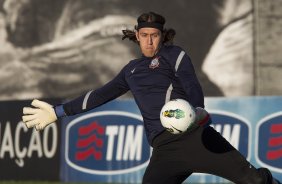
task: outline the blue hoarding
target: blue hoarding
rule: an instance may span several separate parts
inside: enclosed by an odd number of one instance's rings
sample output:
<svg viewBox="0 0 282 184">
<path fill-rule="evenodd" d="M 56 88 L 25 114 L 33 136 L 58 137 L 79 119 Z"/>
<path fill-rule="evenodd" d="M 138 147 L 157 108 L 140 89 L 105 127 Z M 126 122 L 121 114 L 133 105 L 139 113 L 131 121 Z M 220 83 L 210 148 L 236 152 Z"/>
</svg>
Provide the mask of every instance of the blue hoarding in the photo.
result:
<svg viewBox="0 0 282 184">
<path fill-rule="evenodd" d="M 121 101 L 113 101 L 91 111 L 78 116 L 68 117 L 62 121 L 64 129 L 62 136 L 64 140 L 62 147 L 61 177 L 63 181 L 90 181 L 113 182 L 127 183 L 128 182 L 141 182 L 144 171 L 148 164 L 151 153 L 151 149 L 147 142 L 142 119 L 134 101 L 130 100 L 125 100 Z"/>
<path fill-rule="evenodd" d="M 132 99 L 126 100 L 115 100 L 91 111 L 83 114 L 63 119 L 62 124 L 61 180 L 66 181 L 85 181 L 104 182 L 135 183 L 141 183 L 143 175 L 151 154 L 151 149 L 147 142 L 140 113 L 135 103 Z M 206 98 L 206 109 L 210 112 L 213 122 L 213 127 L 220 133 L 252 163 L 255 167 L 265 167 L 269 168 L 276 178 L 282 179 L 282 97 L 249 97 L 227 98 L 222 97 L 218 98 Z M 225 179 L 212 175 L 195 173 L 185 182 L 212 183 L 226 182 Z"/>
</svg>

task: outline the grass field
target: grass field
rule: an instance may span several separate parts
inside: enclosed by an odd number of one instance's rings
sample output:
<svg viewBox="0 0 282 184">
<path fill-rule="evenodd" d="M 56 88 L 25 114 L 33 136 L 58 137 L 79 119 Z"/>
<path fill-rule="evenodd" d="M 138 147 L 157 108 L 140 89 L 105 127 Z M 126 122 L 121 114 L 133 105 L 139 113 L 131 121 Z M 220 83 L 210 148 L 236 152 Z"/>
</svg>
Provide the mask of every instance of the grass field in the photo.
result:
<svg viewBox="0 0 282 184">
<path fill-rule="evenodd" d="M 39 181 L 0 181 L 0 184 L 110 184 L 108 183 L 93 183 L 91 182 L 92 183 L 88 182 L 90 183 L 76 182 L 55 182 Z M 110 183 L 113 184 L 121 184 L 119 183 Z M 191 184 L 198 184 L 196 183 L 188 183 Z M 225 183 L 228 184 L 232 184 L 230 183 Z M 224 183 L 219 183 L 222 184 Z M 207 182 L 206 184 L 208 184 Z"/>
<path fill-rule="evenodd" d="M 40 181 L 0 181 L 0 184 L 110 184 L 108 183 L 99 183 L 87 182 L 89 183 L 81 182 L 48 182 L 44 181 L 46 182 Z M 109 183 L 112 184 L 122 184 L 120 183 Z"/>
<path fill-rule="evenodd" d="M 122 183 L 103 183 L 99 182 L 99 183 L 98 182 L 94 183 L 96 182 L 61 182 L 45 181 L 0 181 L 0 184 L 121 184 Z M 138 184 L 140 183 L 135 183 Z"/>
<path fill-rule="evenodd" d="M 95 183 L 91 182 L 87 183 L 83 182 L 85 183 L 79 182 L 80 183 L 74 182 L 48 182 L 44 181 L 46 182 L 40 181 L 24 181 L 26 182 L 20 181 L 0 181 L 0 184 L 110 184 L 108 183 Z M 119 183 L 110 183 L 113 184 L 121 184 Z"/>
<path fill-rule="evenodd" d="M 0 184 L 62 184 L 62 182 L 55 182 L 39 181 L 0 181 Z M 83 183 L 63 183 L 66 184 L 85 184 Z"/>
<path fill-rule="evenodd" d="M 83 182 L 85 183 L 81 182 L 54 182 L 38 181 L 0 181 L 0 184 L 110 184 L 108 183 L 97 183 L 89 182 L 87 183 Z M 120 183 L 109 183 L 112 184 L 122 184 Z"/>
<path fill-rule="evenodd" d="M 85 183 L 79 182 L 80 183 L 74 182 L 55 182 L 39 181 L 0 181 L 0 184 L 110 184 L 108 183 L 92 183 L 92 182 L 87 183 L 83 182 Z M 121 184 L 119 183 L 110 183 L 113 184 Z M 198 184 L 196 183 L 188 183 L 191 184 Z M 228 184 L 232 184 L 230 183 L 225 183 Z M 219 183 L 222 184 L 224 183 Z"/>
</svg>

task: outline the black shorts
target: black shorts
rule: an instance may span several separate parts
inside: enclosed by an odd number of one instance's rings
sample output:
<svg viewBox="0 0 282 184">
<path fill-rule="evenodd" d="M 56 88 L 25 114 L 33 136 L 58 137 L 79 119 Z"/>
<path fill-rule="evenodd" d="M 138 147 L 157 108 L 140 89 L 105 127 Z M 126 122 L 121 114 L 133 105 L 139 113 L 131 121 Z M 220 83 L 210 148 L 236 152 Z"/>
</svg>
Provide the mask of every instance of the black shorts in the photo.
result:
<svg viewBox="0 0 282 184">
<path fill-rule="evenodd" d="M 211 127 L 204 128 L 202 127 L 198 127 L 192 130 L 180 135 L 174 135 L 166 131 L 162 133 L 153 140 L 153 153 L 143 178 L 143 184 L 176 184 L 181 183 L 194 172 L 203 173 L 207 173 L 219 176 L 229 180 L 235 183 L 246 183 L 257 184 L 261 183 L 265 184 L 271 182 L 259 172 L 259 170 L 254 167 L 227 141 L 216 131 Z"/>
</svg>

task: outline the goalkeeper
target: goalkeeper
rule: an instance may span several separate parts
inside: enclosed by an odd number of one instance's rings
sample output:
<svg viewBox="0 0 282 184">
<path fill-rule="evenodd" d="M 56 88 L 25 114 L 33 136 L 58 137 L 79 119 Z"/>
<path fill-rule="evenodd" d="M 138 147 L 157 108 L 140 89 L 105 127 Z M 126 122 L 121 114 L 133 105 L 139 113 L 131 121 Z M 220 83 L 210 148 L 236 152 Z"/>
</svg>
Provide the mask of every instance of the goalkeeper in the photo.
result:
<svg viewBox="0 0 282 184">
<path fill-rule="evenodd" d="M 24 114 L 23 119 L 28 128 L 34 127 L 38 130 L 42 130 L 49 124 L 62 117 L 73 115 L 88 111 L 120 96 L 130 90 L 131 91 L 143 117 L 146 134 L 149 143 L 153 148 L 151 159 L 143 178 L 143 184 L 176 184 L 181 183 L 194 172 L 207 173 L 217 175 L 239 184 L 275 184 L 279 182 L 274 179 L 268 169 L 264 168 L 257 169 L 253 166 L 229 143 L 217 132 L 209 125 L 210 121 L 208 113 L 204 109 L 204 98 L 202 90 L 189 57 L 181 48 L 171 44 L 175 34 L 173 29 L 164 29 L 165 20 L 163 16 L 152 12 L 148 12 L 139 16 L 137 20 L 137 24 L 134 31 L 128 30 L 123 31 L 124 37 L 138 44 L 140 47 L 142 54 L 140 58 L 130 61 L 115 78 L 100 88 L 89 92 L 71 101 L 61 105 L 53 106 L 45 102 L 34 100 L 31 105 L 34 107 L 26 107 L 22 110 Z M 192 130 L 179 135 L 170 134 L 161 124 L 159 115 L 161 109 L 165 103 L 172 99 L 177 98 L 184 99 L 196 108 L 197 118 L 195 123 L 199 125 Z"/>
</svg>

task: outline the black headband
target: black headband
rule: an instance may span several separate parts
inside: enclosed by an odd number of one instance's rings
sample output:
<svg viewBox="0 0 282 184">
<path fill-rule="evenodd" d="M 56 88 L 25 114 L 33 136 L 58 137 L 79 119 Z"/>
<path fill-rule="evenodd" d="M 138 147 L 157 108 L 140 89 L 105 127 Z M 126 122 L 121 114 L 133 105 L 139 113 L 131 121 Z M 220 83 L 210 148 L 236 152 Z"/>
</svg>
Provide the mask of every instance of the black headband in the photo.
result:
<svg viewBox="0 0 282 184">
<path fill-rule="evenodd" d="M 140 22 L 139 24 L 138 22 L 137 29 L 138 30 L 142 28 L 147 28 L 145 27 L 160 29 L 158 30 L 163 31 L 163 25 L 159 23 L 153 22 Z"/>
</svg>

